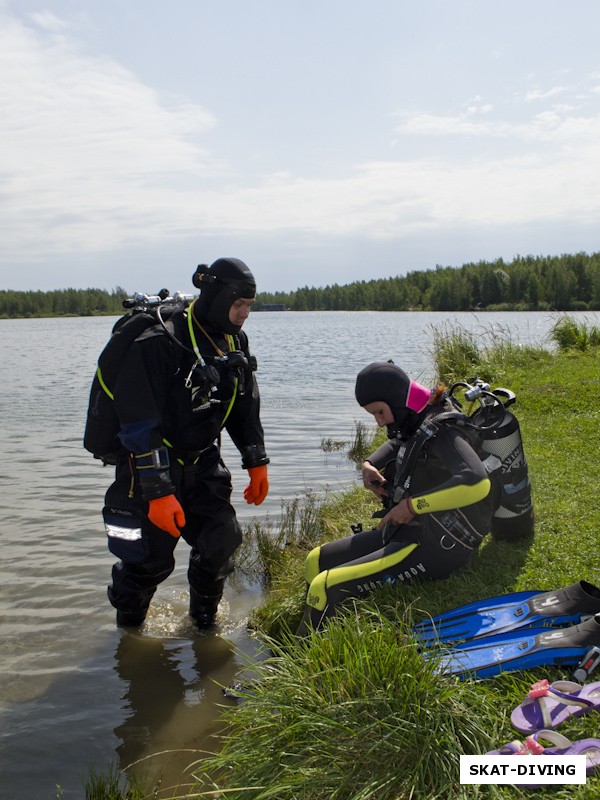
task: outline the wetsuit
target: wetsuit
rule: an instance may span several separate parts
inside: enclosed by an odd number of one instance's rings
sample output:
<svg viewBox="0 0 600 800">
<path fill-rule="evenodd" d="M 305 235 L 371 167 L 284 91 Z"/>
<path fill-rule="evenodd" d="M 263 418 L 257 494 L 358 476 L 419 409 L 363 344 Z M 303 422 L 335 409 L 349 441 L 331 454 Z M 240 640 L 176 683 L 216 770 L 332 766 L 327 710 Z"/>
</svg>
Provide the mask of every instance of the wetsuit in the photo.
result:
<svg viewBox="0 0 600 800">
<path fill-rule="evenodd" d="M 174 550 L 178 540 L 147 519 L 148 501 L 174 493 L 182 507 L 187 521 L 180 534 L 191 547 L 188 574 L 191 595 L 190 614 L 199 609 L 213 616 L 221 597 L 225 578 L 232 570 L 231 557 L 241 542 L 241 530 L 231 501 L 231 476 L 220 455 L 220 431 L 225 427 L 242 456 L 242 466 L 246 469 L 268 463 L 259 415 L 260 400 L 245 332 L 225 336 L 208 323 L 190 328 L 189 309 L 179 310 L 165 324 L 184 347 L 179 346 L 159 324 L 147 330 L 128 348 L 114 389 L 114 400 L 121 427 L 119 438 L 122 448 L 117 460 L 115 481 L 107 491 L 103 513 L 110 551 L 121 560 L 113 566 L 109 599 L 128 623 L 136 624 L 144 617 L 157 585 L 166 579 L 174 569 Z M 143 454 L 163 453 L 170 464 L 155 464 Z M 194 342 L 208 368 L 198 365 Z"/>
<path fill-rule="evenodd" d="M 334 614 L 345 598 L 364 596 L 383 584 L 407 583 L 413 580 L 441 579 L 467 566 L 482 539 L 489 531 L 496 498 L 485 466 L 457 426 L 440 424 L 435 435 L 422 446 L 411 469 L 409 495 L 416 515 L 408 524 L 394 525 L 390 523 L 382 530 L 365 531 L 315 548 L 306 559 L 305 576 L 308 584 L 307 609 L 299 632 L 305 631 L 307 623 L 316 628 L 322 620 Z M 405 459 L 409 456 L 417 434 L 406 442 L 396 438 L 387 441 L 367 460 L 387 477 L 389 495 L 399 502 L 407 476 Z M 424 420 L 433 419 L 439 413 L 453 410 L 447 401 L 427 409 Z"/>
</svg>

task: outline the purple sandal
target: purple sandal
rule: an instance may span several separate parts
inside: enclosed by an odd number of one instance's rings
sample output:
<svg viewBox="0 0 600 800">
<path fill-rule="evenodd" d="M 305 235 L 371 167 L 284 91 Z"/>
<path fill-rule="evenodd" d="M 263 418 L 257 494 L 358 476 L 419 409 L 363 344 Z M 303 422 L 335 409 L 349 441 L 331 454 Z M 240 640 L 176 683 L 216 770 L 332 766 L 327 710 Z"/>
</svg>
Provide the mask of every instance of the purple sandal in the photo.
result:
<svg viewBox="0 0 600 800">
<path fill-rule="evenodd" d="M 539 739 L 543 739 L 557 746 L 567 747 L 571 745 L 570 741 L 562 735 L 549 730 L 541 730 L 528 737 L 524 742 L 517 740 L 508 743 L 495 750 L 488 751 L 485 755 L 539 755 L 550 750 L 539 743 Z"/>
<path fill-rule="evenodd" d="M 588 777 L 600 769 L 600 739 L 581 739 L 576 742 L 572 742 L 565 736 L 552 730 L 541 730 L 527 737 L 524 742 L 514 741 L 504 745 L 496 750 L 490 750 L 485 754 L 489 756 L 539 756 L 543 755 L 556 756 L 585 756 L 585 773 Z M 521 784 L 531 789 L 539 789 L 539 784 Z M 555 747 L 545 747 L 541 744 L 540 739 L 550 743 Z"/>
<path fill-rule="evenodd" d="M 512 712 L 511 723 L 515 729 L 523 733 L 534 733 L 542 729 L 549 730 L 554 729 L 571 717 L 581 715 L 593 710 L 600 711 L 600 682 L 591 683 L 584 686 L 570 681 L 557 681 L 551 684 L 546 680 L 541 680 L 534 684 L 525 700 Z"/>
</svg>

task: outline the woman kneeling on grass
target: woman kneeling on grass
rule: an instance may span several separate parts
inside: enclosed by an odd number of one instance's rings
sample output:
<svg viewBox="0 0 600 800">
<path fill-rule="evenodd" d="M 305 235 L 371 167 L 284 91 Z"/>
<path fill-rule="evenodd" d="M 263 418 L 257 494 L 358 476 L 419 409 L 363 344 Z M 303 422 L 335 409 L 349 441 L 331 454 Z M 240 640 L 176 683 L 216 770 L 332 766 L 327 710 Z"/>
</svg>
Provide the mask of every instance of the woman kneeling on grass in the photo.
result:
<svg viewBox="0 0 600 800">
<path fill-rule="evenodd" d="M 375 515 L 381 517 L 377 527 L 315 548 L 307 557 L 304 571 L 308 587 L 306 610 L 298 631 L 301 636 L 309 627 L 316 628 L 335 613 L 345 599 L 364 596 L 374 589 L 388 583 L 443 579 L 468 565 L 474 552 L 490 528 L 497 495 L 484 464 L 468 440 L 468 428 L 434 422 L 437 416 L 456 410 L 442 385 L 430 390 L 412 380 L 392 361 L 371 363 L 357 375 L 355 391 L 357 402 L 373 416 L 380 427 L 387 426 L 388 440 L 362 464 L 363 485 L 383 501 L 384 509 Z"/>
</svg>

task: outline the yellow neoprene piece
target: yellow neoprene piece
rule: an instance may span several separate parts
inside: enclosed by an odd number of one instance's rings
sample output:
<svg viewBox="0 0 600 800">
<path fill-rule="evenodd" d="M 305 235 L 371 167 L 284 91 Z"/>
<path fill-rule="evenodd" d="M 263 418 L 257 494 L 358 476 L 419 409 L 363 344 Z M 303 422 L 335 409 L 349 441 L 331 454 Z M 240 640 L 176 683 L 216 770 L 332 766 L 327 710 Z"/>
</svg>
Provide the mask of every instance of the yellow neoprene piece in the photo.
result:
<svg viewBox="0 0 600 800">
<path fill-rule="evenodd" d="M 320 572 L 319 562 L 320 558 L 320 546 L 317 546 L 309 553 L 305 561 L 305 567 L 304 574 L 306 582 L 310 585 L 313 580 Z"/>
<path fill-rule="evenodd" d="M 429 494 L 411 496 L 411 505 L 416 515 L 448 510 L 468 506 L 485 498 L 490 493 L 491 483 L 488 477 L 471 486 L 461 485 Z"/>
<path fill-rule="evenodd" d="M 237 394 L 238 385 L 239 381 L 236 376 L 234 379 L 234 387 L 232 396 L 225 415 L 221 423 L 221 427 L 224 426 L 233 407 Z M 235 343 L 231 335 L 225 335 L 228 343 L 229 351 L 232 352 L 235 348 Z"/>
</svg>

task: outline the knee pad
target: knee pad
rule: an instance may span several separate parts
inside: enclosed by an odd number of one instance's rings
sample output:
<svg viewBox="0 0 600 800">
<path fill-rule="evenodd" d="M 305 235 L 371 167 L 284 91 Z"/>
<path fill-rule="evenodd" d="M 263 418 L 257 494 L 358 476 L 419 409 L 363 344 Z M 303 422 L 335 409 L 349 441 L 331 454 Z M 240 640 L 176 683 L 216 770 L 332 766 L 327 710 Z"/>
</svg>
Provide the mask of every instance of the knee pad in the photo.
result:
<svg viewBox="0 0 600 800">
<path fill-rule="evenodd" d="M 311 582 L 309 587 L 306 601 L 307 605 L 319 611 L 324 611 L 328 603 L 327 596 L 327 580 L 329 572 L 328 569 L 318 574 Z"/>
<path fill-rule="evenodd" d="M 319 566 L 321 546 L 317 546 L 310 552 L 305 561 L 305 565 L 304 576 L 307 584 L 311 584 L 314 579 L 318 576 L 321 571 Z"/>
</svg>

